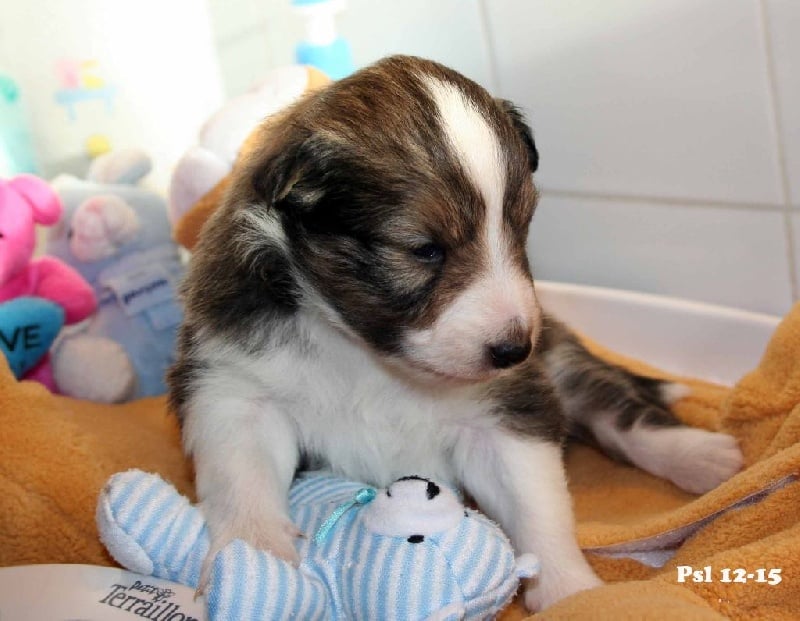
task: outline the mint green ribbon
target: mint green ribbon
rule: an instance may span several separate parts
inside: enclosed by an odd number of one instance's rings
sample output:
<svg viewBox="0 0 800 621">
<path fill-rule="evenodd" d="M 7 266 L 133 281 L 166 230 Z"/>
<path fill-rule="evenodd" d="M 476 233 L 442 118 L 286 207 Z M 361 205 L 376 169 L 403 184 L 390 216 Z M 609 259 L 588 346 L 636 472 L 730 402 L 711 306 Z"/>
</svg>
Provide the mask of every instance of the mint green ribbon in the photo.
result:
<svg viewBox="0 0 800 621">
<path fill-rule="evenodd" d="M 348 510 L 357 505 L 365 505 L 372 501 L 376 497 L 377 493 L 374 488 L 362 488 L 355 493 L 353 499 L 348 501 L 337 507 L 319 528 L 314 537 L 315 544 L 321 545 L 325 540 L 336 523 Z"/>
</svg>

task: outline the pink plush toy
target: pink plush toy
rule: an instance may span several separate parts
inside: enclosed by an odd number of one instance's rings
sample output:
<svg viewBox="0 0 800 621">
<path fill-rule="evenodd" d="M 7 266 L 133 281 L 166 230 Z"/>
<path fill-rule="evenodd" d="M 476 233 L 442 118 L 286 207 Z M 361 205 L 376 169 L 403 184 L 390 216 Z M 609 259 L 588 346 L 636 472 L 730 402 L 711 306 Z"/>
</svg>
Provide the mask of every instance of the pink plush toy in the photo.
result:
<svg viewBox="0 0 800 621">
<path fill-rule="evenodd" d="M 64 309 L 65 323 L 70 324 L 82 321 L 96 310 L 97 303 L 91 286 L 73 269 L 55 258 L 45 257 L 31 261 L 36 242 L 35 224 L 52 225 L 59 221 L 63 208 L 59 198 L 45 182 L 31 175 L 21 175 L 9 180 L 0 180 L 0 303 L 22 296 L 34 296 L 53 301 Z M 38 380 L 52 390 L 56 389 L 49 362 L 46 356 L 40 363 L 26 374 L 26 378 Z"/>
</svg>

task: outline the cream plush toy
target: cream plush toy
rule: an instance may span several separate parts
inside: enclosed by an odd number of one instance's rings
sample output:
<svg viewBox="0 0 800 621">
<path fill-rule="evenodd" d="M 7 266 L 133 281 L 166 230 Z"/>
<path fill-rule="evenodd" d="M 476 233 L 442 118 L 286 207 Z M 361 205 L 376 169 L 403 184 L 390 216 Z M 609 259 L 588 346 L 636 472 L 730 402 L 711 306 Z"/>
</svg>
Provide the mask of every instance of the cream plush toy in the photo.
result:
<svg viewBox="0 0 800 621">
<path fill-rule="evenodd" d="M 176 224 L 181 216 L 212 192 L 217 185 L 227 176 L 253 129 L 266 118 L 289 105 L 305 93 L 321 87 L 331 82 L 324 74 L 311 67 L 294 65 L 279 68 L 270 72 L 263 81 L 246 93 L 230 100 L 205 123 L 198 136 L 198 144 L 190 148 L 178 162 L 171 178 L 169 192 L 169 204 L 171 221 Z"/>
<path fill-rule="evenodd" d="M 198 144 L 188 150 L 179 161 L 170 181 L 169 196 L 170 216 L 175 226 L 175 240 L 188 251 L 194 247 L 203 224 L 220 203 L 227 187 L 228 178 L 235 161 L 252 147 L 248 139 L 260 122 L 269 123 L 269 118 L 305 94 L 317 90 L 330 83 L 330 78 L 313 67 L 294 65 L 273 70 L 255 89 L 228 102 L 209 119 L 200 132 Z"/>
</svg>

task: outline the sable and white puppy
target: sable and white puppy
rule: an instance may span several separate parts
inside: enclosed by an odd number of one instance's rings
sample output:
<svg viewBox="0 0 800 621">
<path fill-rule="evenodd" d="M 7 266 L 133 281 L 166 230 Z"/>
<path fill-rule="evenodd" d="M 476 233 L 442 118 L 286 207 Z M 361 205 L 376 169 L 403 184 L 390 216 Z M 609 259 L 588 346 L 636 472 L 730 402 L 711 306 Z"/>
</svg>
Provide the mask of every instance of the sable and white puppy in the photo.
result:
<svg viewBox="0 0 800 621">
<path fill-rule="evenodd" d="M 435 63 L 411 57 L 390 57 L 305 99 L 261 127 L 255 151 L 236 170 L 225 203 L 206 224 L 184 286 L 186 313 L 179 345 L 179 360 L 170 373 L 171 403 L 182 420 L 185 447 L 194 457 L 198 489 L 215 549 L 238 537 L 287 559 L 296 559 L 292 540 L 298 533 L 287 517 L 287 489 L 300 465 L 324 465 L 343 475 L 384 487 L 400 476 L 415 473 L 462 486 L 505 529 L 519 553 L 534 552 L 542 560 L 542 576 L 525 591 L 528 608 L 540 609 L 567 595 L 600 583 L 578 548 L 562 459 L 562 443 L 569 432 L 596 443 L 609 452 L 696 493 L 708 490 L 736 472 L 742 457 L 732 437 L 681 426 L 667 408 L 677 388 L 631 374 L 593 358 L 562 325 L 542 313 L 537 303 L 525 248 L 537 195 L 531 178 L 539 160 L 532 136 L 519 113 L 461 75 Z"/>
</svg>

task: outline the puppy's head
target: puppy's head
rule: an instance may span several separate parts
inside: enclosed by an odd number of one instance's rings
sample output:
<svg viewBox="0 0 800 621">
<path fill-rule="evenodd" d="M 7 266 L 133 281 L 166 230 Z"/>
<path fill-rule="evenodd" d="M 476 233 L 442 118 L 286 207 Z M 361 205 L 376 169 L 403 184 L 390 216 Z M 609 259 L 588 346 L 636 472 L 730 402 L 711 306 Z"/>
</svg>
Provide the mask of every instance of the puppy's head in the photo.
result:
<svg viewBox="0 0 800 621">
<path fill-rule="evenodd" d="M 527 359 L 539 328 L 539 315 L 525 250 L 528 226 L 537 199 L 531 176 L 539 160 L 530 131 L 516 110 L 457 73 L 432 62 L 406 57 L 392 57 L 361 71 L 298 104 L 264 129 L 264 140 L 237 177 L 229 202 L 238 204 L 237 219 L 250 229 L 245 237 L 255 243 L 269 243 L 287 257 L 300 306 L 312 306 L 341 329 L 394 360 L 421 372 L 465 380 L 483 379 Z"/>
</svg>

